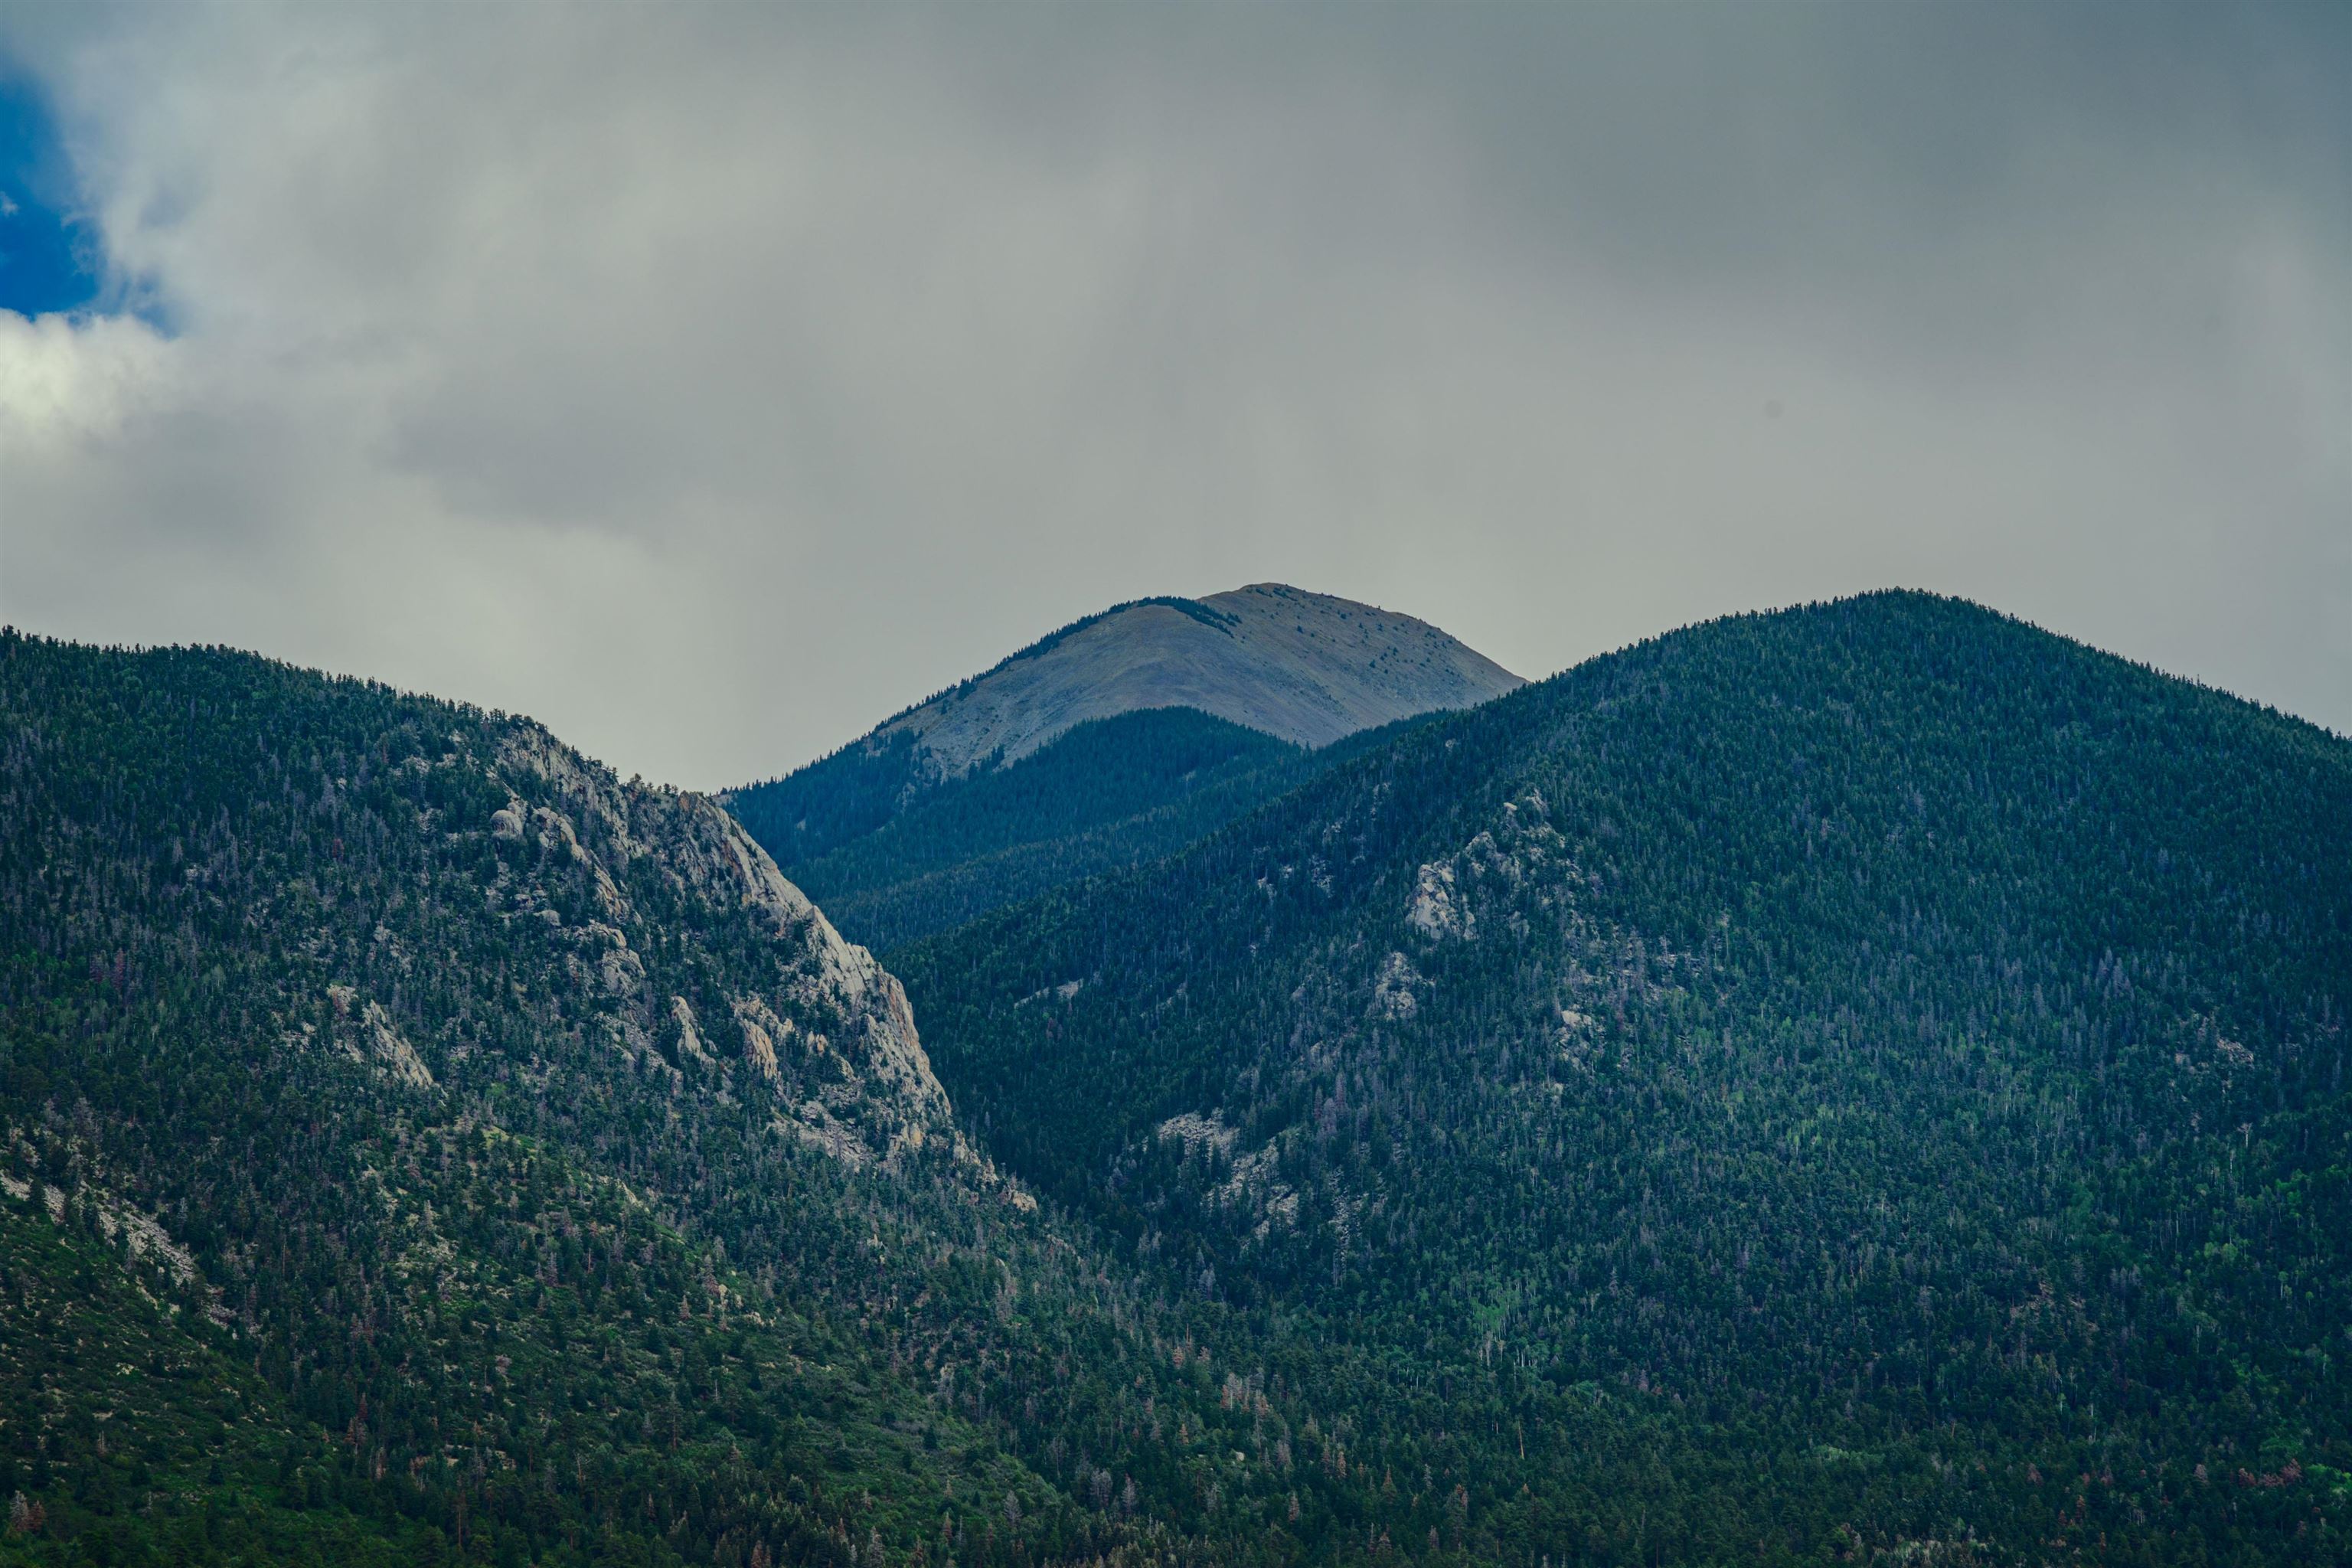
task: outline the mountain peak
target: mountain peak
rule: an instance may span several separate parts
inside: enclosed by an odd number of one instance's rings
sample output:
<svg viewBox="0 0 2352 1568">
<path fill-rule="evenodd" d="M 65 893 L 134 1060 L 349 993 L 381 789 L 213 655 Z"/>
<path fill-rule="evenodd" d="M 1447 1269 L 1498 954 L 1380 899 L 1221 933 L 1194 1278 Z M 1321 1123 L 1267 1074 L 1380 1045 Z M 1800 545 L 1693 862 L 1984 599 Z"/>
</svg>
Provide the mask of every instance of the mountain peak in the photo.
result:
<svg viewBox="0 0 2352 1568">
<path fill-rule="evenodd" d="M 1437 710 L 1473 707 L 1525 683 L 1444 632 L 1409 616 L 1277 583 L 1257 583 L 1200 599 L 1169 596 L 1131 600 L 1064 626 L 947 690 L 888 719 L 859 741 L 785 777 L 730 793 L 724 802 L 757 840 L 856 939 L 886 948 L 1050 887 L 1162 854 L 1321 771 L 1389 726 Z"/>
<path fill-rule="evenodd" d="M 1471 706 L 1524 684 L 1518 678 L 1443 631 L 1409 616 L 1276 583 L 1259 583 L 1200 599 L 1154 598 L 1126 603 L 1059 629 L 984 673 L 887 721 L 871 739 L 883 743 L 905 735 L 941 776 L 957 776 L 991 756 L 1017 761 L 1080 723 L 1147 709 L 1188 707 L 1297 743 L 1319 747 L 1356 731 L 1425 711 Z"/>
</svg>

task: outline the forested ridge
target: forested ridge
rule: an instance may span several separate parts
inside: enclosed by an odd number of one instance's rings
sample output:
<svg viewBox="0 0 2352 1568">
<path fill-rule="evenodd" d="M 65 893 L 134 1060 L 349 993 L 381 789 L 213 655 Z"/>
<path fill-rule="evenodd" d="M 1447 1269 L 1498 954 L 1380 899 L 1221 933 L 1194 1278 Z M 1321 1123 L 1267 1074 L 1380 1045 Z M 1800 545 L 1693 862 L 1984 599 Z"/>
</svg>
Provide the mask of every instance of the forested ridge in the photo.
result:
<svg viewBox="0 0 2352 1568">
<path fill-rule="evenodd" d="M 944 780 L 923 773 L 906 737 L 846 750 L 783 779 L 730 795 L 725 804 L 845 933 L 880 953 L 1076 880 L 1157 860 L 1423 720 L 1402 720 L 1312 751 L 1186 707 L 1148 710 L 1080 724 L 1009 766 L 992 761 L 966 775 Z"/>
<path fill-rule="evenodd" d="M 1291 1434 L 1318 1427 L 1309 1379 L 1254 1348 L 1225 1312 L 1166 1291 L 1150 1270 L 1108 1269 L 1087 1232 L 1045 1215 L 954 1128 L 887 976 L 836 939 L 710 801 L 620 783 L 525 722 L 208 648 L 111 652 L 11 635 L 0 639 L 0 1496 L 13 1502 L 0 1560 L 46 1563 L 196 1562 L 1001 1563 L 1287 1561 L 1347 1553 L 1361 1500 L 1290 1457 Z"/>
<path fill-rule="evenodd" d="M 1494 1559 L 1719 1560 L 1844 1548 L 1968 1550 L 1999 1560 L 2333 1562 L 2346 1552 L 2352 1158 L 2343 1026 L 2352 975 L 2352 745 L 2315 729 L 1951 601 L 1894 594 L 1685 629 L 1409 734 L 1160 865 L 1055 895 L 896 954 L 950 1093 L 1010 1168 L 1221 1302 L 1275 1320 L 1296 1311 L 1385 1368 L 1392 1432 L 1482 1426 L 1467 1522 Z M 1691 1452 L 1632 1543 L 1561 1502 L 1591 1463 L 1579 1422 L 1595 1398 L 1655 1414 Z"/>
</svg>

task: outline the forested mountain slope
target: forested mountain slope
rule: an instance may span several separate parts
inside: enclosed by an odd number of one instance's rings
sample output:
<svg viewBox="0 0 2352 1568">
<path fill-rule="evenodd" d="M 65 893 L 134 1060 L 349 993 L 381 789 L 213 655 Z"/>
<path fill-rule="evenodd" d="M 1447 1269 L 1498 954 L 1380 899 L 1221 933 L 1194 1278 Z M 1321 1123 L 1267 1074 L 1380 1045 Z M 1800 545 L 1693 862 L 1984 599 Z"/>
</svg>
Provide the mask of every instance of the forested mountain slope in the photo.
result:
<svg viewBox="0 0 2352 1568">
<path fill-rule="evenodd" d="M 1275 1381 L 1228 1312 L 1161 1291 L 1150 1270 L 1106 1271 L 1086 1232 L 1058 1227 L 959 1132 L 895 981 L 833 930 L 710 800 L 621 783 L 527 722 L 215 650 L 102 651 L 0 634 L 0 1498 L 25 1501 L 0 1537 L 0 1563 L 247 1562 L 865 1563 L 1273 1561 L 1344 1554 L 1362 1509 L 1343 1486 L 1291 1464 L 1287 1436 L 1315 1420 L 1305 1376 Z"/>
<path fill-rule="evenodd" d="M 1404 720 L 1310 751 L 1190 709 L 1149 710 L 1079 725 L 1017 763 L 942 782 L 922 793 L 877 829 L 792 869 L 793 878 L 855 939 L 882 952 L 1085 877 L 1127 868 L 1170 854 L 1419 721 Z"/>
<path fill-rule="evenodd" d="M 862 740 L 786 777 L 728 793 L 722 801 L 847 932 L 881 951 L 1066 881 L 1158 858 L 1298 784 L 1332 761 L 1331 743 L 1434 710 L 1472 706 L 1521 682 L 1439 629 L 1402 615 L 1278 584 L 1259 584 L 1204 598 L 1140 600 L 1074 622 L 945 692 L 889 720 Z"/>
<path fill-rule="evenodd" d="M 1950 600 L 1898 593 L 1689 627 L 1404 735 L 1165 862 L 1005 910 L 898 955 L 949 1092 L 1009 1169 L 1235 1310 L 1303 1328 L 1383 1369 L 1391 1390 L 1364 1421 L 1471 1474 L 1450 1522 L 1495 1560 L 1725 1561 L 1784 1553 L 2200 1563 L 2343 1561 L 2352 1516 L 2352 1107 L 2345 1079 L 2352 958 L 2352 745 L 2326 732 Z M 1579 1500 L 1594 1464 L 1611 1432 L 1644 1419 L 1660 1465 L 1636 1527 Z"/>
</svg>

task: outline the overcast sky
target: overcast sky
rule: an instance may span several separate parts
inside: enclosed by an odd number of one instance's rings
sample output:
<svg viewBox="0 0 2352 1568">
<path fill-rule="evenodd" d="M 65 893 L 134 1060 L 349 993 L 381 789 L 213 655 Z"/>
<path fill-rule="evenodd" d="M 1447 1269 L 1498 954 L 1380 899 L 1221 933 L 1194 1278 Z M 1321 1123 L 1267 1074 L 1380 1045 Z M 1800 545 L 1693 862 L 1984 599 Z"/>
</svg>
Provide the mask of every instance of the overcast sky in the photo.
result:
<svg viewBox="0 0 2352 1568">
<path fill-rule="evenodd" d="M 534 715 L 623 771 L 709 788 L 783 771 L 1059 624 L 1121 599 L 1279 580 L 1418 614 L 1528 677 L 1700 617 L 1900 584 L 1954 592 L 2352 732 L 2352 6 L 2150 5 L 1036 8 L 58 7 L 12 0 L 1 13 L 1 175 L 0 617 L 89 640 L 221 642 Z M 33 260 L 39 225 L 75 237 L 88 300 L 69 312 Z"/>
</svg>

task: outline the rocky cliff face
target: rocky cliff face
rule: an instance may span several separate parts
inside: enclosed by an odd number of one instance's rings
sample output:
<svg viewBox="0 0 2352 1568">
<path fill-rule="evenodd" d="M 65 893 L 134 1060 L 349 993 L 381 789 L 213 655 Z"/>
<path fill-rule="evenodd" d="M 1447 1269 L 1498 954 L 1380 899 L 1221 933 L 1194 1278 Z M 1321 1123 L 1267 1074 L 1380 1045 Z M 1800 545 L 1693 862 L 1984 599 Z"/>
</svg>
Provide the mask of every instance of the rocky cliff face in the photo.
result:
<svg viewBox="0 0 2352 1568">
<path fill-rule="evenodd" d="M 1424 712 L 1477 705 L 1524 682 L 1444 632 L 1411 616 L 1276 584 L 1259 584 L 1198 600 L 1140 601 L 1076 624 L 880 727 L 876 742 L 907 735 L 941 774 L 952 777 L 994 753 L 1015 761 L 1079 723 L 1139 710 L 1186 706 L 1302 744 L 1318 747 L 1356 731 Z"/>
<path fill-rule="evenodd" d="M 553 876 L 576 879 L 592 895 L 597 918 L 567 926 L 543 876 L 520 875 L 491 892 L 509 920 L 540 920 L 577 944 L 572 965 L 614 1046 L 648 1070 L 684 1079 L 690 1060 L 717 1093 L 732 1092 L 737 1079 L 755 1075 L 778 1094 L 776 1128 L 855 1168 L 929 1148 L 945 1151 L 973 1177 L 992 1187 L 997 1178 L 956 1131 L 947 1098 L 929 1063 L 902 987 L 865 949 L 847 942 L 732 817 L 706 795 L 623 782 L 529 722 L 515 722 L 499 737 L 488 776 L 509 796 L 486 825 L 493 838 L 536 850 Z M 699 931 L 748 918 L 756 938 L 746 963 L 723 966 L 728 979 L 694 1000 L 649 983 L 639 951 L 651 922 L 640 904 L 659 902 L 667 923 Z"/>
</svg>

